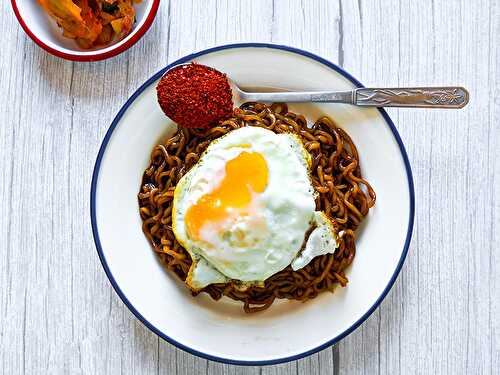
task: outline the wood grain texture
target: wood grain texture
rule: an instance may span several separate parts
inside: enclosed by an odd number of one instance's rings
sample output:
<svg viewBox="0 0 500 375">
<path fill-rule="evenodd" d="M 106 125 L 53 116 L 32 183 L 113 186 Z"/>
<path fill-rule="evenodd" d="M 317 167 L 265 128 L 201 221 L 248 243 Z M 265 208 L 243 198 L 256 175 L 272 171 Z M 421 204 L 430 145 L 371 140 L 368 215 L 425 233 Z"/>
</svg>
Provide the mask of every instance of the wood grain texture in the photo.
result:
<svg viewBox="0 0 500 375">
<path fill-rule="evenodd" d="M 66 62 L 46 54 L 23 34 L 6 0 L 1 4 L 0 26 L 4 45 L 0 57 L 0 121 L 0 374 L 228 374 L 447 373 L 499 373 L 500 363 L 500 76 L 500 4 L 494 0 L 485 1 L 335 0 L 276 0 L 230 1 L 163 0 L 153 27 L 131 50 L 111 60 L 91 64 Z M 153 73 L 182 55 L 219 44 L 250 41 L 273 42 L 301 47 L 343 65 L 366 85 L 427 85 L 462 84 L 471 91 L 471 104 L 462 111 L 390 110 L 391 115 L 407 147 L 414 173 L 417 207 L 413 241 L 402 274 L 380 308 L 361 327 L 340 344 L 302 360 L 281 365 L 258 368 L 224 365 L 192 356 L 160 340 L 136 320 L 113 291 L 95 254 L 89 219 L 89 197 L 91 173 L 99 145 L 112 118 L 129 95 Z"/>
<path fill-rule="evenodd" d="M 462 111 L 437 111 L 393 110 L 389 111 L 406 145 L 413 168 L 416 194 L 416 222 L 411 248 L 403 271 L 393 289 L 380 308 L 363 326 L 340 345 L 340 373 L 366 373 L 367 367 L 378 373 L 499 373 L 498 326 L 500 322 L 498 278 L 499 263 L 498 252 L 499 215 L 498 200 L 498 146 L 500 108 L 498 104 L 500 57 L 498 52 L 500 16 L 499 2 L 437 1 L 385 1 L 344 2 L 351 8 L 343 14 L 344 35 L 349 39 L 345 44 L 353 47 L 344 51 L 345 66 L 369 86 L 381 81 L 386 85 L 435 85 L 457 83 L 470 89 L 471 104 Z"/>
</svg>

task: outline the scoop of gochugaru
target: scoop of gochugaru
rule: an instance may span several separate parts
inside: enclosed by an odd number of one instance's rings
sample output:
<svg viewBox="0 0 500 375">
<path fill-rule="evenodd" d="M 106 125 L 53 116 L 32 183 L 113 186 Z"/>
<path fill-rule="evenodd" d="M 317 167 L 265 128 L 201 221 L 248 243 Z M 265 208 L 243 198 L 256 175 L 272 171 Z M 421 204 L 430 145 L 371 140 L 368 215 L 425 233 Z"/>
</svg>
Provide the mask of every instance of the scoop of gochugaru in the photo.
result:
<svg viewBox="0 0 500 375">
<path fill-rule="evenodd" d="M 177 124 L 189 128 L 205 128 L 215 124 L 231 115 L 233 110 L 232 92 L 226 75 L 210 67 L 195 63 L 191 63 L 172 68 L 161 78 L 156 88 L 158 101 L 164 113 Z"/>
</svg>

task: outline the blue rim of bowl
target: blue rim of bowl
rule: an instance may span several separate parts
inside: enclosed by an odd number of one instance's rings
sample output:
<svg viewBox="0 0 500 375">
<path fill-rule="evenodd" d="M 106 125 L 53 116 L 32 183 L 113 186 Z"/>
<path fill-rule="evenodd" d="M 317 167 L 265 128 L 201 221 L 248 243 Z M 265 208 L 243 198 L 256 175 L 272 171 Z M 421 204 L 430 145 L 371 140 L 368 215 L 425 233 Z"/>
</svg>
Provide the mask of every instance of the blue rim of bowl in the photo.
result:
<svg viewBox="0 0 500 375">
<path fill-rule="evenodd" d="M 297 360 L 313 354 L 337 343 L 356 329 L 375 311 L 394 284 L 406 258 L 411 240 L 414 220 L 415 198 L 412 171 L 404 145 L 394 124 L 385 110 L 379 107 L 379 111 L 385 120 L 397 141 L 404 163 L 407 175 L 410 200 L 409 204 L 410 208 L 407 233 L 403 250 L 395 271 L 389 282 L 382 293 L 368 311 L 350 327 L 342 333 L 316 348 L 308 350 L 302 353 L 286 357 L 269 360 L 249 361 L 218 357 L 195 350 L 178 342 L 159 330 L 141 315 L 129 301 L 118 285 L 109 268 L 101 247 L 96 218 L 96 194 L 97 184 L 101 162 L 108 143 L 115 129 L 128 108 L 143 91 L 161 77 L 166 70 L 176 65 L 188 62 L 200 56 L 228 49 L 247 48 L 267 48 L 285 51 L 301 55 L 316 61 L 334 70 L 358 87 L 364 87 L 358 80 L 338 66 L 321 57 L 306 51 L 289 46 L 265 43 L 239 43 L 219 46 L 203 50 L 183 57 L 165 67 L 155 74 L 141 86 L 135 92 L 126 102 L 116 115 L 103 140 L 97 156 L 92 177 L 91 188 L 91 223 L 94 240 L 98 255 L 105 272 L 115 291 L 132 313 L 150 330 L 169 343 L 191 354 L 210 360 L 227 364 L 253 366 L 272 365 Z"/>
</svg>

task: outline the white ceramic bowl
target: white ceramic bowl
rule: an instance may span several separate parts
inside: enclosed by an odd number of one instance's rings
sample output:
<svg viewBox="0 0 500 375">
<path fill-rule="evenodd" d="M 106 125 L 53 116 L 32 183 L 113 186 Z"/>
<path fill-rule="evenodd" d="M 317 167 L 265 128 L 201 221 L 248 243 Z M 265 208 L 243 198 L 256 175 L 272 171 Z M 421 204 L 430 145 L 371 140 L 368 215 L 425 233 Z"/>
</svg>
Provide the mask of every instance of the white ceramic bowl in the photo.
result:
<svg viewBox="0 0 500 375">
<path fill-rule="evenodd" d="M 136 11 L 136 22 L 132 31 L 123 39 L 106 47 L 88 50 L 83 49 L 78 46 L 75 41 L 62 35 L 62 30 L 53 19 L 48 16 L 40 6 L 36 0 L 10 0 L 15 14 L 20 24 L 24 30 L 33 41 L 48 52 L 56 56 L 66 59 L 76 61 L 97 61 L 112 57 L 128 49 L 142 37 L 152 24 L 157 12 L 160 0 L 143 0 L 141 3 L 133 5 Z"/>
<path fill-rule="evenodd" d="M 414 192 L 411 172 L 406 153 L 395 128 L 385 111 L 334 104 L 314 105 L 310 104 L 292 105 L 291 109 L 304 114 L 313 120 L 326 113 L 351 135 L 360 153 L 362 172 L 377 192 L 377 201 L 360 231 L 357 241 L 357 255 L 347 273 L 349 280 L 347 288 L 338 287 L 334 293 L 324 293 L 306 303 L 284 300 L 277 301 L 266 311 L 254 314 L 244 314 L 241 303 L 224 298 L 216 303 L 205 293 L 193 298 L 187 288 L 161 265 L 142 232 L 136 196 L 153 147 L 174 130 L 174 124 L 165 117 L 157 104 L 155 84 L 167 67 L 152 77 L 132 95 L 119 112 L 104 139 L 96 161 L 91 190 L 91 218 L 96 247 L 105 270 L 113 286 L 126 305 L 147 327 L 172 344 L 199 356 L 228 363 L 245 364 L 269 364 L 293 360 L 318 351 L 338 341 L 356 328 L 373 312 L 392 286 L 403 264 L 411 237 L 414 213 Z M 240 44 L 214 48 L 182 58 L 171 65 L 195 60 L 225 72 L 240 85 L 305 90 L 350 89 L 361 84 L 340 68 L 321 58 L 306 52 L 288 47 L 262 44 Z"/>
</svg>

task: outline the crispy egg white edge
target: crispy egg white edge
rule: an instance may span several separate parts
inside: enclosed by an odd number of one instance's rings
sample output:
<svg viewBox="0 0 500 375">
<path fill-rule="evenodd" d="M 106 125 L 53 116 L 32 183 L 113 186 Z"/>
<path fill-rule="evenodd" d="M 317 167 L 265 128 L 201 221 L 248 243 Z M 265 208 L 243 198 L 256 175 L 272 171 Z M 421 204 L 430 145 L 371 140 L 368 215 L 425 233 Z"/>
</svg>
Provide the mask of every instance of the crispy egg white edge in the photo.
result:
<svg viewBox="0 0 500 375">
<path fill-rule="evenodd" d="M 186 283 L 190 289 L 197 291 L 211 284 L 218 283 L 228 283 L 231 279 L 227 277 L 206 259 L 201 255 L 193 252 L 188 247 L 184 239 L 177 235 L 178 231 L 176 218 L 178 211 L 180 192 L 184 190 L 185 185 L 188 185 L 196 169 L 194 166 L 181 178 L 174 191 L 174 196 L 172 212 L 172 229 L 179 243 L 184 247 L 191 257 L 192 263 L 186 279 Z M 323 212 L 319 211 L 315 211 L 310 224 L 316 223 L 317 227 L 310 235 L 303 250 L 298 249 L 295 257 L 290 264 L 295 264 L 294 270 L 298 270 L 306 265 L 316 256 L 334 252 L 337 246 L 335 231 L 331 222 Z M 312 234 L 317 230 L 325 227 L 332 236 L 335 245 L 333 251 L 331 248 L 327 249 L 323 245 L 320 250 L 308 249 L 307 245 Z M 301 139 L 295 133 L 282 133 L 276 135 L 285 135 L 292 138 L 303 147 L 293 149 L 300 161 L 306 161 L 306 168 L 308 175 L 309 181 L 312 181 L 311 176 L 312 156 L 305 148 Z M 247 282 L 234 279 L 236 288 L 243 291 L 253 285 L 263 286 L 264 281 L 259 281 Z M 199 165 L 203 164 L 203 157 L 224 137 L 232 132 L 212 141 L 204 152 L 200 156 Z M 310 184 L 314 199 L 318 194 Z M 254 127 L 256 129 L 261 129 L 265 131 L 271 131 L 264 128 Z M 297 265 L 304 263 L 301 267 Z M 305 263 L 303 259 L 308 259 Z M 204 276 L 210 276 L 205 279 Z"/>
<path fill-rule="evenodd" d="M 292 270 L 296 271 L 304 267 L 317 256 L 324 255 L 330 253 L 334 253 L 338 246 L 335 231 L 333 225 L 324 212 L 320 211 L 315 211 L 314 223 L 316 227 L 310 234 L 307 240 L 304 248 L 291 263 Z"/>
<path fill-rule="evenodd" d="M 186 283 L 194 290 L 198 290 L 203 288 L 208 285 L 218 283 L 225 283 L 229 281 L 229 279 L 212 266 L 207 260 L 200 256 L 192 257 L 194 266 L 191 266 L 186 279 Z M 196 263 L 194 259 L 196 257 Z"/>
</svg>

